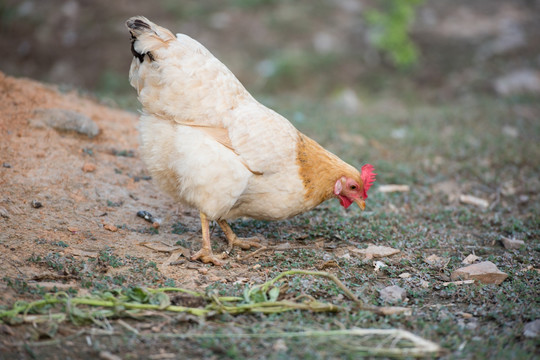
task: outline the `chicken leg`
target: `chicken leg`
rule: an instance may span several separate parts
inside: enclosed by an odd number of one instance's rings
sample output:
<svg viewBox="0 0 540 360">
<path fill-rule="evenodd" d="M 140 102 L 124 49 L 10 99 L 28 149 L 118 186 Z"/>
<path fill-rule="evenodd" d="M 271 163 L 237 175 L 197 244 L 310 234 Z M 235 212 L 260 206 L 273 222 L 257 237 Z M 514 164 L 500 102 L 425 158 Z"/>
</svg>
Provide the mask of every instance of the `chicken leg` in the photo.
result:
<svg viewBox="0 0 540 360">
<path fill-rule="evenodd" d="M 252 247 L 262 247 L 260 241 L 257 237 L 243 238 L 238 238 L 236 234 L 233 231 L 225 220 L 218 220 L 219 225 L 223 231 L 228 241 L 227 254 L 231 251 L 234 246 L 237 246 L 244 250 L 248 250 Z"/>
<path fill-rule="evenodd" d="M 202 248 L 196 253 L 191 257 L 191 260 L 196 260 L 200 259 L 204 263 L 212 263 L 217 266 L 223 265 L 223 262 L 221 261 L 222 257 L 214 255 L 211 248 L 210 236 L 209 227 L 209 222 L 206 215 L 202 212 L 200 212 L 201 225 L 202 235 Z"/>
</svg>

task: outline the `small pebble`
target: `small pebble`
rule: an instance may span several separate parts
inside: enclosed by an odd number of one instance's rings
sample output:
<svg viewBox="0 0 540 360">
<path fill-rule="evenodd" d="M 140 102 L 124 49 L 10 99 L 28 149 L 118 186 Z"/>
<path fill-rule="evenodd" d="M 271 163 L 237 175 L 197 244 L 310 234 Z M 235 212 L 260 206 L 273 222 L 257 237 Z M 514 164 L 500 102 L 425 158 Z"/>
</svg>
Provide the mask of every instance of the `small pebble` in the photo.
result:
<svg viewBox="0 0 540 360">
<path fill-rule="evenodd" d="M 198 271 L 200 274 L 205 275 L 208 273 L 208 269 L 204 267 L 200 268 L 199 267 Z"/>
<path fill-rule="evenodd" d="M 31 205 L 32 207 L 37 209 L 42 207 L 43 206 L 42 203 L 36 200 L 32 200 Z"/>
<path fill-rule="evenodd" d="M 109 224 L 105 224 L 104 227 L 105 229 L 110 231 L 113 232 L 117 232 L 118 230 L 118 229 L 115 225 Z"/>
<path fill-rule="evenodd" d="M 10 164 L 6 162 L 5 162 L 1 165 L 5 168 L 11 168 L 11 164 Z"/>
<path fill-rule="evenodd" d="M 137 212 L 137 216 L 140 217 L 153 224 L 155 223 L 159 223 L 153 216 L 152 214 L 147 211 L 143 210 Z"/>
<path fill-rule="evenodd" d="M 83 172 L 94 172 L 96 169 L 96 165 L 92 163 L 85 163 L 82 168 Z"/>
</svg>

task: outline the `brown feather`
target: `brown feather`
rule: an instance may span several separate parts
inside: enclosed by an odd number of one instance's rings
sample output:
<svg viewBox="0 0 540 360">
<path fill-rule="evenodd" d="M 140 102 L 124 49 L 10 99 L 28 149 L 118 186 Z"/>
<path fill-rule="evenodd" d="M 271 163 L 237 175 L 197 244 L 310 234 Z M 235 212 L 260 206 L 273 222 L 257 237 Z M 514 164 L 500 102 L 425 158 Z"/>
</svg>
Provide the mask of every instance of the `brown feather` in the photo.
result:
<svg viewBox="0 0 540 360">
<path fill-rule="evenodd" d="M 351 178 L 362 184 L 360 173 L 353 167 L 349 165 L 330 152 L 326 150 L 313 140 L 302 133 L 298 132 L 297 151 L 297 163 L 299 167 L 299 174 L 303 182 L 305 190 L 305 200 L 315 206 L 333 197 L 333 191 L 335 182 L 343 176 Z"/>
</svg>

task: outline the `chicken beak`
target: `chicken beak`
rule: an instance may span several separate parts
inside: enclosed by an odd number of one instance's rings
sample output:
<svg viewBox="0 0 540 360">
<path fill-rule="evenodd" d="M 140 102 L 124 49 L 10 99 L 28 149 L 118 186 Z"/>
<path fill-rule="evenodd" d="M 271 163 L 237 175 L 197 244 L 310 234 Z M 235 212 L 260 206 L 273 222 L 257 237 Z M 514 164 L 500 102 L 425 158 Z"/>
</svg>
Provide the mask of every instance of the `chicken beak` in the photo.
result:
<svg viewBox="0 0 540 360">
<path fill-rule="evenodd" d="M 362 199 L 354 199 L 354 202 L 359 206 L 362 211 L 364 211 L 366 206 L 365 201 Z"/>
</svg>

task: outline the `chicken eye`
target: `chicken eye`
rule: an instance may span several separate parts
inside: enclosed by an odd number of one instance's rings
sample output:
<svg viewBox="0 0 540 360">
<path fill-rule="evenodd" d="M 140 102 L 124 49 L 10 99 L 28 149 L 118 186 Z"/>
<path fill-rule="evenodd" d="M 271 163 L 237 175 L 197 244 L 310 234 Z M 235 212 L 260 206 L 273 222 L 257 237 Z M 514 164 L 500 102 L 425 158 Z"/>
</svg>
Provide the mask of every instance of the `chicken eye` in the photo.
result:
<svg viewBox="0 0 540 360">
<path fill-rule="evenodd" d="M 357 186 L 355 185 L 351 185 L 350 189 L 352 190 L 356 190 L 357 188 Z"/>
</svg>

